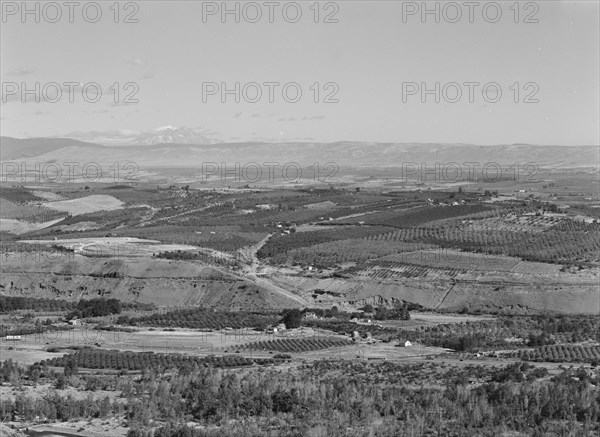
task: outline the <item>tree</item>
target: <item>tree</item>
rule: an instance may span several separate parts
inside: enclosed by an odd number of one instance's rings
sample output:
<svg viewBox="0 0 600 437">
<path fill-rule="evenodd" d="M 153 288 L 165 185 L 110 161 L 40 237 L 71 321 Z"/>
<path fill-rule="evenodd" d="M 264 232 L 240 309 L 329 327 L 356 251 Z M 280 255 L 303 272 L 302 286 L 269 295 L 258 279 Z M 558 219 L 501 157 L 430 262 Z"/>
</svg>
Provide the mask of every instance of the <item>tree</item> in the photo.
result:
<svg viewBox="0 0 600 437">
<path fill-rule="evenodd" d="M 64 375 L 59 375 L 55 382 L 55 388 L 58 389 L 64 389 L 66 386 L 66 379 Z"/>
<path fill-rule="evenodd" d="M 382 306 L 381 306 L 376 309 L 376 314 L 374 315 L 374 319 L 377 320 L 387 320 L 388 318 L 388 311 L 386 307 Z"/>
<path fill-rule="evenodd" d="M 361 309 L 365 312 L 368 313 L 372 313 L 374 309 L 372 305 L 371 304 L 367 304 Z"/>
<path fill-rule="evenodd" d="M 66 363 L 64 367 L 64 376 L 68 378 L 69 377 L 78 373 L 78 368 L 76 360 L 72 358 L 69 358 Z"/>
<path fill-rule="evenodd" d="M 291 309 L 289 310 L 284 310 L 283 315 L 283 320 L 282 320 L 285 325 L 287 329 L 292 329 L 297 328 L 301 326 L 303 317 L 302 312 L 298 309 Z"/>
<path fill-rule="evenodd" d="M 292 411 L 295 405 L 299 404 L 300 400 L 296 389 L 292 387 L 291 391 L 284 391 L 279 389 L 272 394 L 272 408 L 275 413 L 288 413 Z"/>
<path fill-rule="evenodd" d="M 33 364 L 33 365 L 29 367 L 28 371 L 30 380 L 31 380 L 34 385 L 37 385 L 37 381 L 39 380 L 41 373 L 41 366 L 37 364 Z"/>
</svg>

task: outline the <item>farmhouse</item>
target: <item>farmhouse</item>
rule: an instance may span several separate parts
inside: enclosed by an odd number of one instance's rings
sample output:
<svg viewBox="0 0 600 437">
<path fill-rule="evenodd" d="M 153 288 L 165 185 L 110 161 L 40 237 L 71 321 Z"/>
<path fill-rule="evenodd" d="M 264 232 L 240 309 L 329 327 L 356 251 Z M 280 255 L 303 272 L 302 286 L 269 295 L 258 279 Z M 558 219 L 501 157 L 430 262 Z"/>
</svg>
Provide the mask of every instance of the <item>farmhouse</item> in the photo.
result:
<svg viewBox="0 0 600 437">
<path fill-rule="evenodd" d="M 308 312 L 303 315 L 304 320 L 314 320 L 321 319 L 313 312 Z"/>
<path fill-rule="evenodd" d="M 403 341 L 401 340 L 398 345 L 400 347 L 408 347 L 412 346 L 412 344 L 411 342 L 407 340 Z"/>
<path fill-rule="evenodd" d="M 272 334 L 279 332 L 287 330 L 285 324 L 282 323 L 278 324 L 278 325 L 267 328 L 267 333 L 274 333 Z"/>
</svg>

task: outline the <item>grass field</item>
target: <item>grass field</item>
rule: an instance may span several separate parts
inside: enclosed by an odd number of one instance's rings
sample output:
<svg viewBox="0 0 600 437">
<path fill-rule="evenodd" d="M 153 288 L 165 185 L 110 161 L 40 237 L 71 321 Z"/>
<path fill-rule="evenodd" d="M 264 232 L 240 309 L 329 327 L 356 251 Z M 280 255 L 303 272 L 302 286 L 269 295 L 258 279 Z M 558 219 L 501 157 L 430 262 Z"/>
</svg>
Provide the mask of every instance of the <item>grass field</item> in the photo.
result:
<svg viewBox="0 0 600 437">
<path fill-rule="evenodd" d="M 62 239 L 50 240 L 22 240 L 18 242 L 37 245 L 60 246 L 72 250 L 79 254 L 89 256 L 100 256 L 122 258 L 141 256 L 149 257 L 162 251 L 189 251 L 197 249 L 193 246 L 177 244 L 163 244 L 155 240 L 147 240 L 130 237 L 101 237 L 97 238 Z"/>
<path fill-rule="evenodd" d="M 69 200 L 53 201 L 45 204 L 45 207 L 59 211 L 66 212 L 72 215 L 78 215 L 100 211 L 109 211 L 119 209 L 123 207 L 123 202 L 112 196 L 106 195 L 92 195 Z"/>
<path fill-rule="evenodd" d="M 60 217 L 64 217 L 66 214 L 39 205 L 27 204 L 19 204 L 11 201 L 4 198 L 0 197 L 0 219 L 6 219 L 17 220 L 32 223 L 34 222 L 39 223 L 47 222 Z"/>
</svg>

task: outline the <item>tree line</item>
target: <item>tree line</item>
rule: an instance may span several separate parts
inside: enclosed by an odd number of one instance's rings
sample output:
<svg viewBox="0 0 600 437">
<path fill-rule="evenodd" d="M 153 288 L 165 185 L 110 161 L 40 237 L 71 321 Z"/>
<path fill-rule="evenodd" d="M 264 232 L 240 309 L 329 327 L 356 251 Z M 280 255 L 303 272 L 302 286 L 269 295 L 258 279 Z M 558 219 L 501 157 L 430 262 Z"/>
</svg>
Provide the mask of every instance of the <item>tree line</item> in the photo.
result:
<svg viewBox="0 0 600 437">
<path fill-rule="evenodd" d="M 148 370 L 133 378 L 126 375 L 79 375 L 74 364 L 66 364 L 64 373 L 56 373 L 43 367 L 24 368 L 5 361 L 0 368 L 1 377 L 16 387 L 36 377 L 36 382 L 53 382 L 57 388 L 72 386 L 90 393 L 81 400 L 52 389 L 38 397 L 20 393 L 14 398 L 0 400 L 0 419 L 4 421 L 47 419 L 52 422 L 114 417 L 125 419 L 131 436 L 209 436 L 272 435 L 276 431 L 282 436 L 321 434 L 330 436 L 353 435 L 474 435 L 491 436 L 500 433 L 523 433 L 529 435 L 591 435 L 600 431 L 599 380 L 582 369 L 565 369 L 558 376 L 548 377 L 546 372 L 522 363 L 481 370 L 488 375 L 484 384 L 471 385 L 465 378 L 454 378 L 456 370 L 446 372 L 434 386 L 412 383 L 401 376 L 395 383 L 385 382 L 375 383 L 362 380 L 356 369 L 352 373 L 325 372 L 319 362 L 291 370 L 251 368 L 244 372 L 220 370 L 212 367 L 196 367 L 185 373 L 158 373 Z M 122 395 L 112 398 L 92 392 L 101 388 L 120 391 Z M 367 368 L 368 375 L 386 375 L 376 366 Z M 190 421 L 203 428 L 188 427 Z"/>
</svg>

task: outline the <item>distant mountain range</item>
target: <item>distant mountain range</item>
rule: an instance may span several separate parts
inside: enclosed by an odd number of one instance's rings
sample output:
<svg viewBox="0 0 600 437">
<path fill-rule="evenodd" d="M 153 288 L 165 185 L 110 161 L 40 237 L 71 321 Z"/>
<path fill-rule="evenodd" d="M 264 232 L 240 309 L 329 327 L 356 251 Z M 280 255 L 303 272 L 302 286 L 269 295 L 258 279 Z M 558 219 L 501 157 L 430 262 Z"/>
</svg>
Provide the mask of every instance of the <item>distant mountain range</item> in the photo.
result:
<svg viewBox="0 0 600 437">
<path fill-rule="evenodd" d="M 102 165 L 117 162 L 133 161 L 140 167 L 195 167 L 200 169 L 203 163 L 258 163 L 277 162 L 281 164 L 296 162 L 303 166 L 333 162 L 342 167 L 399 167 L 407 163 L 445 164 L 455 162 L 461 165 L 468 162 L 510 164 L 531 162 L 545 168 L 599 168 L 600 146 L 545 146 L 521 144 L 489 146 L 458 144 L 384 143 L 354 142 L 317 143 L 313 142 L 265 143 L 260 142 L 201 144 L 171 143 L 152 144 L 153 138 L 147 138 L 148 144 L 134 144 L 118 146 L 109 146 L 70 139 L 50 138 L 17 139 L 9 137 L 0 137 L 0 157 L 2 161 L 22 161 L 26 163 L 55 162 L 97 162 Z M 173 139 L 167 129 L 164 138 Z"/>
<path fill-rule="evenodd" d="M 64 137 L 81 141 L 110 146 L 137 145 L 174 144 L 186 144 L 201 145 L 222 143 L 222 141 L 211 137 L 209 132 L 203 129 L 182 127 L 166 126 L 146 131 L 119 130 L 107 131 L 75 132 L 65 135 Z"/>
</svg>

